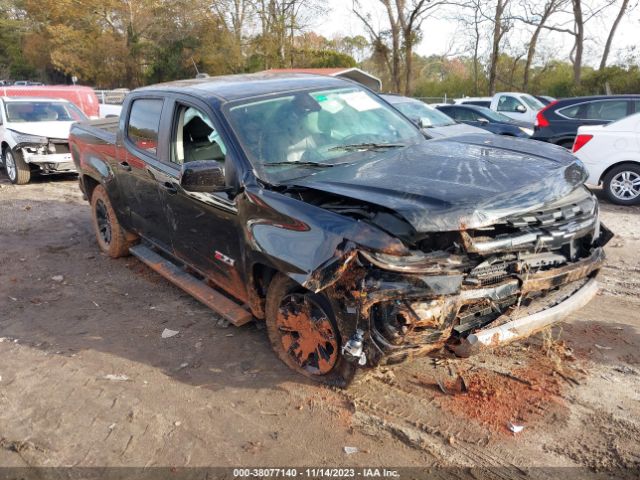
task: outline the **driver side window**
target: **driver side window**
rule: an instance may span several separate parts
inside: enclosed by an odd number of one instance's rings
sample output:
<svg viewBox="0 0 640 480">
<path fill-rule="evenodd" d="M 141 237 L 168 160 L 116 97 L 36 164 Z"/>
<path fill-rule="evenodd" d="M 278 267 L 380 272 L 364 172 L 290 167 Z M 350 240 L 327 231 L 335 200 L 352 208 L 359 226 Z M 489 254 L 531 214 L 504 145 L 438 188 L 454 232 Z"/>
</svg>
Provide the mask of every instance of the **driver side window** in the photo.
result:
<svg viewBox="0 0 640 480">
<path fill-rule="evenodd" d="M 193 107 L 185 105 L 179 105 L 176 114 L 175 130 L 172 139 L 172 162 L 181 165 L 189 162 L 203 160 L 211 160 L 223 163 L 226 155 L 226 148 L 211 119 L 203 112 Z"/>
<path fill-rule="evenodd" d="M 500 97 L 498 102 L 497 111 L 518 112 L 518 107 L 522 107 L 525 108 L 523 104 L 518 100 L 514 97 L 505 95 L 505 96 Z"/>
</svg>

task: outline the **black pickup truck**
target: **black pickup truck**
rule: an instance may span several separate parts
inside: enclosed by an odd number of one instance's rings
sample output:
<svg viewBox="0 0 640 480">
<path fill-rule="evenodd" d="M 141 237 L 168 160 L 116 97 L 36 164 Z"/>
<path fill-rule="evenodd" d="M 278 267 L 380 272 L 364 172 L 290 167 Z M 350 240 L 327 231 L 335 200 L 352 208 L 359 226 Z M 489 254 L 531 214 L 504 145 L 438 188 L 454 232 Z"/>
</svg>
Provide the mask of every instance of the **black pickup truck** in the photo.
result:
<svg viewBox="0 0 640 480">
<path fill-rule="evenodd" d="M 595 278 L 604 260 L 603 246 L 612 235 L 599 221 L 597 199 L 582 185 L 587 175 L 580 161 L 559 146 L 486 134 L 428 141 L 411 122 L 382 99 L 357 84 L 336 78 L 306 75 L 259 74 L 181 81 L 137 89 L 126 98 L 120 119 L 74 124 L 70 138 L 71 153 L 80 174 L 80 186 L 91 205 L 98 244 L 111 257 L 132 254 L 235 324 L 265 320 L 269 339 L 277 355 L 294 370 L 323 382 L 346 386 L 360 366 L 397 362 L 447 347 L 461 356 L 532 334 L 586 304 L 598 290 Z"/>
</svg>

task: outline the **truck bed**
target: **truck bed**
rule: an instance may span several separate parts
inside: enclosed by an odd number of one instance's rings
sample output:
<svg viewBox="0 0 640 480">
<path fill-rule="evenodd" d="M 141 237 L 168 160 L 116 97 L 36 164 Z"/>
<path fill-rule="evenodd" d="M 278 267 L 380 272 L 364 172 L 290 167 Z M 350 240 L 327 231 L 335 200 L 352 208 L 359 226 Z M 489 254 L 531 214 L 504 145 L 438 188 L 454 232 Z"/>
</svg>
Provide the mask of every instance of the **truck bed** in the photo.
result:
<svg viewBox="0 0 640 480">
<path fill-rule="evenodd" d="M 88 133 L 98 138 L 106 143 L 115 144 L 119 125 L 119 118 L 107 118 L 105 119 L 91 120 L 74 124 L 74 128 L 83 130 Z"/>
</svg>

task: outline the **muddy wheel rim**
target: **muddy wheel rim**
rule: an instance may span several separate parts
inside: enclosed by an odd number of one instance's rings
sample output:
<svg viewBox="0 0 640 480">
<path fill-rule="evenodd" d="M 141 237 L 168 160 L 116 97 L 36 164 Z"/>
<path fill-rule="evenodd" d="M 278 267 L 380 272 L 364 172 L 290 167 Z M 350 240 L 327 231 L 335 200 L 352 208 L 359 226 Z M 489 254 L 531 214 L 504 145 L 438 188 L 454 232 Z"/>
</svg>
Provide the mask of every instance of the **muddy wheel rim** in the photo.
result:
<svg viewBox="0 0 640 480">
<path fill-rule="evenodd" d="M 623 171 L 614 176 L 610 184 L 610 189 L 613 196 L 621 200 L 634 200 L 640 196 L 640 175 L 633 171 Z"/>
<path fill-rule="evenodd" d="M 95 212 L 98 230 L 99 235 L 101 239 L 106 245 L 110 244 L 112 235 L 111 228 L 111 224 L 108 213 L 107 208 L 105 204 L 102 200 L 98 199 L 95 208 Z"/>
<path fill-rule="evenodd" d="M 300 368 L 314 375 L 324 375 L 331 371 L 338 359 L 338 343 L 337 336 L 330 318 L 321 306 L 304 294 L 289 294 L 281 301 L 276 322 L 282 346 L 292 362 Z"/>
<path fill-rule="evenodd" d="M 14 159 L 12 154 L 8 149 L 5 153 L 5 165 L 7 173 L 7 174 L 11 180 L 15 180 L 16 176 L 16 168 Z"/>
</svg>

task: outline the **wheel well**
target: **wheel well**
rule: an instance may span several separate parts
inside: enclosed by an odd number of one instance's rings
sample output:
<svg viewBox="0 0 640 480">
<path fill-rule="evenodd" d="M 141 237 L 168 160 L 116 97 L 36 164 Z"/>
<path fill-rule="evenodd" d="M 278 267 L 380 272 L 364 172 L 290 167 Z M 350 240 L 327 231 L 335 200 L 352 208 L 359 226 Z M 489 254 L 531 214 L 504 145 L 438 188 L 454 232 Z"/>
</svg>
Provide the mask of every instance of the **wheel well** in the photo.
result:
<svg viewBox="0 0 640 480">
<path fill-rule="evenodd" d="M 640 162 L 632 161 L 621 161 L 610 166 L 606 168 L 601 175 L 599 179 L 599 184 L 602 184 L 607 174 L 614 168 L 624 165 L 632 165 L 640 167 Z"/>
<path fill-rule="evenodd" d="M 1 144 L 0 149 L 3 155 L 6 148 L 10 148 L 8 143 L 5 141 L 4 140 Z"/>
<path fill-rule="evenodd" d="M 257 318 L 264 318 L 264 315 L 266 303 L 266 298 L 270 283 L 278 272 L 277 270 L 264 264 L 257 263 L 252 266 L 251 279 L 249 291 L 249 298 L 252 311 Z"/>
<path fill-rule="evenodd" d="M 86 195 L 88 200 L 91 201 L 92 194 L 94 190 L 99 184 L 99 182 L 91 177 L 86 175 L 82 175 L 82 180 L 84 187 L 84 192 Z"/>
</svg>

